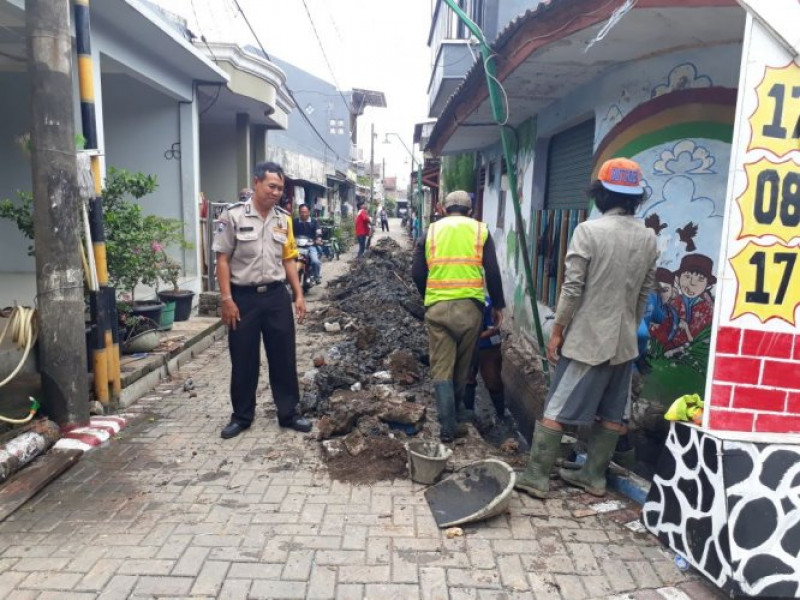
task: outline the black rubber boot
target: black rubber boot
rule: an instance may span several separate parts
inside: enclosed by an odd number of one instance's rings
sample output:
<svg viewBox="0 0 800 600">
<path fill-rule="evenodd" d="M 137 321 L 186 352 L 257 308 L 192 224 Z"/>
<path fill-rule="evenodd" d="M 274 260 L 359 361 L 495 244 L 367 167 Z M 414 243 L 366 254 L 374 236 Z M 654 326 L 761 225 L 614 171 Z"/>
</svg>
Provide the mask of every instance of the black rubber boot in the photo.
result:
<svg viewBox="0 0 800 600">
<path fill-rule="evenodd" d="M 503 419 L 505 415 L 505 400 L 503 392 L 495 393 L 490 393 L 490 397 L 495 410 L 496 414 L 498 418 Z"/>
<path fill-rule="evenodd" d="M 467 383 L 464 390 L 463 397 L 463 404 L 465 409 L 470 410 L 474 410 L 475 406 L 475 397 L 477 384 L 473 383 Z"/>
<path fill-rule="evenodd" d="M 434 382 L 434 389 L 435 393 L 438 417 L 441 426 L 440 431 L 440 440 L 443 442 L 452 442 L 456 435 L 456 418 L 455 395 L 452 381 Z"/>
</svg>

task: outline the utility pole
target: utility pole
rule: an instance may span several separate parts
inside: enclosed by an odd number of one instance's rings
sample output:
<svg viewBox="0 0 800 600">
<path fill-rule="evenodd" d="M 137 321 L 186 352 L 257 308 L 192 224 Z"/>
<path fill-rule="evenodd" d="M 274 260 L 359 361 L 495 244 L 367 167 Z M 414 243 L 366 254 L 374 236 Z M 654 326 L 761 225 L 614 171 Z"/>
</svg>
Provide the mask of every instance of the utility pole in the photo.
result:
<svg viewBox="0 0 800 600">
<path fill-rule="evenodd" d="M 39 362 L 44 396 L 41 403 L 46 412 L 62 426 L 88 423 L 87 360 L 85 338 L 82 261 L 80 255 L 80 237 L 79 198 L 73 104 L 72 67 L 72 49 L 69 0 L 26 0 L 26 23 L 28 66 L 31 82 L 31 132 L 36 272 L 37 281 Z"/>
<path fill-rule="evenodd" d="M 375 137 L 374 126 L 374 122 L 371 126 L 370 155 L 370 208 L 372 204 L 374 199 L 374 141 Z"/>
</svg>

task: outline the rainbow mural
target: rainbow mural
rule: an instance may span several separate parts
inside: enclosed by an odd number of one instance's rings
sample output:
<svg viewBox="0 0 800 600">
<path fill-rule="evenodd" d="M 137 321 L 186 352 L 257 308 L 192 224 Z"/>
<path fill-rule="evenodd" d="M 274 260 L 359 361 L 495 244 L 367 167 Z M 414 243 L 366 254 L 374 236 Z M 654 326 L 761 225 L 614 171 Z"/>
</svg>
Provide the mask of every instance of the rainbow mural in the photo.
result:
<svg viewBox="0 0 800 600">
<path fill-rule="evenodd" d="M 666 143 L 688 138 L 699 138 L 717 140 L 731 144 L 737 91 L 731 88 L 711 87 L 679 90 L 655 98 L 640 105 L 624 117 L 622 121 L 613 127 L 598 146 L 595 152 L 593 176 L 597 175 L 598 167 L 606 160 L 616 157 L 632 157 L 646 150 Z"/>
</svg>

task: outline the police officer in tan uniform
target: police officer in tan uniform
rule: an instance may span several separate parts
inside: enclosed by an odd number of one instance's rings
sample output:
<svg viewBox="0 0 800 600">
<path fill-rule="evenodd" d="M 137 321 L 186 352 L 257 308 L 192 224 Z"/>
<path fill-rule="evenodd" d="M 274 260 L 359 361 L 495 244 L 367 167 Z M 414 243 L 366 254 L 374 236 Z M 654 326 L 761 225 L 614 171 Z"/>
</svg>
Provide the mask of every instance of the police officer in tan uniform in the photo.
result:
<svg viewBox="0 0 800 600">
<path fill-rule="evenodd" d="M 271 162 L 262 162 L 255 166 L 252 197 L 227 208 L 220 217 L 212 246 L 217 258 L 217 276 L 221 293 L 222 319 L 229 329 L 229 348 L 232 365 L 231 384 L 231 399 L 233 410 L 229 424 L 221 431 L 221 438 L 233 438 L 250 427 L 255 414 L 256 396 L 260 365 L 260 343 L 262 339 L 266 351 L 271 388 L 280 426 L 306 432 L 311 431 L 311 422 L 298 413 L 299 389 L 297 374 L 294 319 L 287 282 L 293 291 L 298 324 L 302 322 L 307 311 L 295 264 L 297 251 L 292 230 L 292 218 L 277 205 L 284 191 L 284 174 L 280 166 Z"/>
</svg>

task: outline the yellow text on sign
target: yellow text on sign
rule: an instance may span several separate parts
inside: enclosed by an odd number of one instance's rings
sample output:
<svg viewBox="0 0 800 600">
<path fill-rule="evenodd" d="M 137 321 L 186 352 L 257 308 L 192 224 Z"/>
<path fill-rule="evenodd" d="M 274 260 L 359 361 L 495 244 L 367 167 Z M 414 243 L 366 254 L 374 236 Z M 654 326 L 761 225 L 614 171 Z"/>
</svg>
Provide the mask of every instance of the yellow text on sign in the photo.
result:
<svg viewBox="0 0 800 600">
<path fill-rule="evenodd" d="M 758 105 L 750 120 L 752 132 L 748 150 L 759 148 L 767 149 L 782 158 L 791 152 L 800 150 L 800 66 L 793 62 L 781 68 L 767 67 L 764 78 L 756 89 Z"/>
<path fill-rule="evenodd" d="M 737 290 L 734 308 L 731 320 L 748 313 L 753 314 L 763 322 L 776 317 L 795 326 L 795 311 L 800 302 L 800 247 L 790 247 L 780 244 L 761 246 L 751 242 L 739 253 L 730 259 L 737 281 Z"/>
<path fill-rule="evenodd" d="M 744 166 L 747 177 L 747 187 L 737 201 L 742 213 L 742 228 L 738 237 L 773 235 L 787 243 L 796 237 L 800 237 L 800 167 L 791 161 L 776 164 L 764 159 Z"/>
</svg>

